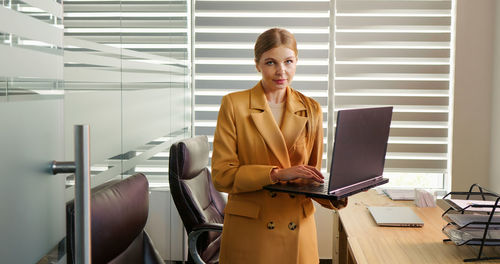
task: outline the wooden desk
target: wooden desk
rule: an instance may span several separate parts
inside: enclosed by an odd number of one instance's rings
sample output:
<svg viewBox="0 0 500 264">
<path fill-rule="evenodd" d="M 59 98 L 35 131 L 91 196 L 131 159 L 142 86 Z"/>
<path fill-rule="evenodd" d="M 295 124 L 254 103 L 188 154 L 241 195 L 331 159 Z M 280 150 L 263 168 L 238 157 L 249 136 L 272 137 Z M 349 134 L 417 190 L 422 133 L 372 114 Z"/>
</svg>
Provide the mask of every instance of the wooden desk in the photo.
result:
<svg viewBox="0 0 500 264">
<path fill-rule="evenodd" d="M 339 263 L 375 264 L 379 263 L 390 264 L 413 263 L 417 264 L 433 263 L 463 263 L 463 259 L 477 257 L 479 247 L 465 246 L 457 246 L 452 242 L 442 242 L 446 237 L 441 230 L 446 223 L 441 217 L 443 210 L 438 207 L 432 208 L 416 208 L 412 202 L 393 201 L 382 194 L 378 194 L 374 189 L 350 197 L 348 206 L 339 211 Z M 398 227 L 380 227 L 376 225 L 366 206 L 411 206 L 424 222 L 424 227 L 420 228 Z M 485 247 L 482 256 L 500 256 L 500 249 L 496 247 Z M 471 262 L 474 263 L 500 263 L 492 260 L 487 262 Z"/>
</svg>

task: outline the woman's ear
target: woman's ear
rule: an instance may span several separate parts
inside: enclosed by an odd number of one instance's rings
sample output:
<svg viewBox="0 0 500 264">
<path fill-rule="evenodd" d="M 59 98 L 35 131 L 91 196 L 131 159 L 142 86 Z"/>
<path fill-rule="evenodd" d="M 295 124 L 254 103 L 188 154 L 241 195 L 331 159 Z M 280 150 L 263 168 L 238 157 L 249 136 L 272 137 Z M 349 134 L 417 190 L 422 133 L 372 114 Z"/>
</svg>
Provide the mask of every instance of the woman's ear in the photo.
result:
<svg viewBox="0 0 500 264">
<path fill-rule="evenodd" d="M 257 61 L 255 60 L 254 59 L 255 63 L 255 66 L 258 72 L 261 72 L 261 70 L 259 66 Z"/>
</svg>

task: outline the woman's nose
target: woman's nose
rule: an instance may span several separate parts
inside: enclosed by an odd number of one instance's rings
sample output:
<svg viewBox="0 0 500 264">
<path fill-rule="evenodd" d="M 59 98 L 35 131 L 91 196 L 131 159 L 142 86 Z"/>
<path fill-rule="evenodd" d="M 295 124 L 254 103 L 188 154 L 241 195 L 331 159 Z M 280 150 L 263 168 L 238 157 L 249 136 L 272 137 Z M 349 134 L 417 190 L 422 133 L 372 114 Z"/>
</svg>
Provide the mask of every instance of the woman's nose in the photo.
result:
<svg viewBox="0 0 500 264">
<path fill-rule="evenodd" d="M 276 68 L 277 73 L 281 73 L 285 72 L 285 68 L 283 64 L 277 64 L 277 70 Z"/>
</svg>

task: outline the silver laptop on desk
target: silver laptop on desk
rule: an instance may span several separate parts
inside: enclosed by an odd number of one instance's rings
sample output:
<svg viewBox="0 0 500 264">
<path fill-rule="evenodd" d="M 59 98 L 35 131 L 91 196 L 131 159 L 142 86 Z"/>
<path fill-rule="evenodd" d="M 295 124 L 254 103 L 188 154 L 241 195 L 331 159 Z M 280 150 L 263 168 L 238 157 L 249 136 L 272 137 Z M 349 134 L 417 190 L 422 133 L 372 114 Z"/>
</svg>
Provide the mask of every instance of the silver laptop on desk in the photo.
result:
<svg viewBox="0 0 500 264">
<path fill-rule="evenodd" d="M 410 207 L 398 207 L 394 206 L 384 207 L 372 206 L 367 207 L 378 226 L 384 226 L 407 227 L 421 227 L 425 224 L 420 218 Z"/>
</svg>

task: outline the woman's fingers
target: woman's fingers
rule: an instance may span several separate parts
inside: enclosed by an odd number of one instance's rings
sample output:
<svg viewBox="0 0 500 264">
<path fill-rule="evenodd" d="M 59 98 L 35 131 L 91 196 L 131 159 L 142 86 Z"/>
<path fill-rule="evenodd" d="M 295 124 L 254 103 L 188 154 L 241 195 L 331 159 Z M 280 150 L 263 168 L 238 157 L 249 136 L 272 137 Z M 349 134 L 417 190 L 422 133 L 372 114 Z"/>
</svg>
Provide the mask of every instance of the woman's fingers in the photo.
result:
<svg viewBox="0 0 500 264">
<path fill-rule="evenodd" d="M 322 173 L 315 167 L 313 166 L 305 165 L 307 168 L 311 170 L 317 175 L 321 178 L 324 179 L 324 177 Z"/>
<path fill-rule="evenodd" d="M 295 166 L 290 168 L 278 170 L 277 174 L 279 174 L 277 179 L 286 180 L 291 180 L 301 178 L 307 179 L 311 179 L 317 182 L 323 183 L 323 176 L 315 167 L 306 165 L 301 165 L 299 166 Z"/>
<path fill-rule="evenodd" d="M 323 179 L 324 178 L 323 176 L 315 167 L 309 166 L 305 165 L 307 166 L 303 166 L 303 167 L 307 172 L 307 177 L 314 180 L 315 181 L 322 183 L 324 182 Z"/>
<path fill-rule="evenodd" d="M 306 170 L 308 170 L 311 175 L 312 175 L 312 179 L 318 182 L 323 183 L 324 176 L 322 175 L 320 171 L 318 171 L 315 167 L 309 166 L 304 166 Z"/>
<path fill-rule="evenodd" d="M 316 175 L 314 175 L 312 179 L 318 182 L 322 183 L 325 181 L 323 179 Z"/>
</svg>

